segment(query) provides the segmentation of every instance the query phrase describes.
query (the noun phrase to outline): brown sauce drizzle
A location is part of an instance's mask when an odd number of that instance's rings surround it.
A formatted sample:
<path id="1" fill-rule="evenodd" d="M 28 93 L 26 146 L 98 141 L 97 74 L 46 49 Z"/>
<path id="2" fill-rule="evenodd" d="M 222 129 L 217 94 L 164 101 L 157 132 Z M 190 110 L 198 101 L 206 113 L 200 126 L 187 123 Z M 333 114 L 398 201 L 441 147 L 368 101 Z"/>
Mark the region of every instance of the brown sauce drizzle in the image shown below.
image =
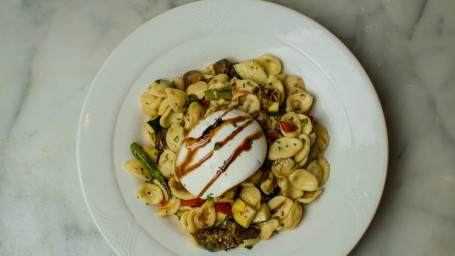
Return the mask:
<path id="1" fill-rule="evenodd" d="M 263 133 L 262 129 L 260 129 L 253 134 L 246 137 L 243 141 L 234 151 L 230 156 L 219 169 L 215 175 L 199 194 L 199 195 L 196 196 L 199 198 L 206 192 L 208 188 L 210 188 L 213 183 L 217 180 L 219 176 L 227 170 L 231 163 L 235 161 L 235 160 L 242 152 L 246 152 L 251 150 L 253 142 L 258 139 L 262 136 L 264 136 Z"/>

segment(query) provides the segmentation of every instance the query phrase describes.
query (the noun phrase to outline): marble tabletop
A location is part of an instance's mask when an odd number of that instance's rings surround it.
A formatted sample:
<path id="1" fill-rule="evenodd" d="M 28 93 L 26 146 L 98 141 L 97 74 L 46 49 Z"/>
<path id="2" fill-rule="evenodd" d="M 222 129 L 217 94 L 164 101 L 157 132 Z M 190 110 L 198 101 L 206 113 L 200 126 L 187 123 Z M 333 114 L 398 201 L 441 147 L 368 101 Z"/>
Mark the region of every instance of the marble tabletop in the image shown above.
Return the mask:
<path id="1" fill-rule="evenodd" d="M 2 0 L 0 4 L 0 141 L 0 255 L 115 255 L 95 226 L 83 199 L 76 169 L 76 136 L 81 108 L 91 80 L 112 50 L 139 25 L 168 9 L 192 1 L 176 0 L 30 1 Z M 365 235 L 350 254 L 359 255 L 455 255 L 455 120 L 453 112 L 455 106 L 455 0 L 307 0 L 278 0 L 274 2 L 301 12 L 323 25 L 343 41 L 365 68 L 373 83 L 381 101 L 386 119 L 390 146 L 388 175 L 383 196 L 375 217 Z"/>

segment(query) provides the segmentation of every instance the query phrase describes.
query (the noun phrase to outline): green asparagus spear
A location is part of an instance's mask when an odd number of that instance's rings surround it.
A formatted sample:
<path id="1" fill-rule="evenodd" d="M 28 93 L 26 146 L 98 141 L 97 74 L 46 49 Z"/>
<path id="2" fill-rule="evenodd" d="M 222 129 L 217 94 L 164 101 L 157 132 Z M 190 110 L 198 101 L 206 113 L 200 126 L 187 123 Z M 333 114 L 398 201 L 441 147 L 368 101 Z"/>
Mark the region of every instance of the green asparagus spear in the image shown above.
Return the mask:
<path id="1" fill-rule="evenodd" d="M 130 146 L 130 148 L 132 153 L 135 157 L 143 162 L 149 170 L 153 178 L 157 179 L 160 184 L 165 188 L 169 195 L 172 195 L 167 183 L 167 179 L 163 176 L 159 170 L 155 167 L 150 159 L 147 155 L 137 143 L 133 142 Z"/>
<path id="2" fill-rule="evenodd" d="M 228 90 L 218 90 L 213 91 L 206 91 L 205 94 L 205 99 L 210 101 L 211 100 L 216 100 L 220 99 L 231 100 L 232 98 L 232 91 Z"/>

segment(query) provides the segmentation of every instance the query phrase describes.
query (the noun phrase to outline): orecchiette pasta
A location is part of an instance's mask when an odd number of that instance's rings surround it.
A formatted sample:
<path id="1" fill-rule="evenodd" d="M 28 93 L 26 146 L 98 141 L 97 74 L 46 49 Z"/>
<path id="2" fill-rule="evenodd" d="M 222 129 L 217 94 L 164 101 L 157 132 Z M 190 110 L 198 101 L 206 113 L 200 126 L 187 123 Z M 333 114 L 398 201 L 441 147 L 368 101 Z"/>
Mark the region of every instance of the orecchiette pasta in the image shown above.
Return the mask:
<path id="1" fill-rule="evenodd" d="M 222 249 L 226 250 L 236 246 L 250 248 L 261 240 L 266 240 L 277 234 L 279 230 L 296 228 L 304 215 L 302 205 L 311 203 L 321 195 L 330 173 L 330 165 L 323 155 L 329 143 L 329 132 L 322 124 L 315 122 L 309 112 L 313 104 L 312 88 L 310 84 L 306 87 L 302 77 L 284 74 L 281 60 L 271 55 L 261 55 L 258 60 L 252 60 L 240 63 L 233 63 L 226 59 L 205 66 L 202 71 L 190 70 L 181 77 L 174 77 L 169 80 L 159 79 L 152 83 L 139 98 L 140 109 L 146 116 L 144 127 L 145 135 L 149 146 L 139 146 L 139 153 L 131 148 L 135 157 L 126 161 L 123 167 L 144 182 L 136 190 L 138 199 L 144 200 L 146 205 L 152 205 L 157 208 L 156 215 L 161 216 L 177 216 L 181 226 L 190 236 L 190 240 L 200 247 L 213 251 Z M 267 148 L 266 159 L 258 164 L 257 171 L 252 175 L 217 197 L 208 194 L 206 198 L 201 198 L 189 192 L 190 189 L 176 163 L 182 143 L 185 139 L 184 147 L 188 147 L 187 133 L 206 120 L 203 118 L 217 111 L 234 109 L 240 110 L 248 114 L 258 122 L 266 138 Z M 193 152 L 210 157 L 217 150 L 224 151 L 224 143 L 233 143 L 230 139 L 216 145 L 211 152 Z M 205 139 L 194 143 L 210 143 L 212 137 L 203 135 L 211 131 L 205 130 L 202 136 Z M 251 235 L 238 240 L 239 230 L 247 230 Z M 218 165 L 211 167 L 219 175 L 222 168 Z M 241 156 L 230 152 L 226 152 L 230 158 Z M 236 121 L 231 124 L 236 128 L 240 128 L 241 124 Z M 212 128 L 217 130 L 218 118 L 217 123 Z"/>

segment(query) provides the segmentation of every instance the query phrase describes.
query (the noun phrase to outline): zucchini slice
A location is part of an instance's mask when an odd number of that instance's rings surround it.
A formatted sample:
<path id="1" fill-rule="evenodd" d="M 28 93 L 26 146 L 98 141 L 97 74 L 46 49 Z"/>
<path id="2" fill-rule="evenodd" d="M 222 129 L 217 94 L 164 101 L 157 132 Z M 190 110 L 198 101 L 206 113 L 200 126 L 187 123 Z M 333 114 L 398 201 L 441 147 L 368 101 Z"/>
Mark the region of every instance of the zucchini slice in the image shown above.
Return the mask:
<path id="1" fill-rule="evenodd" d="M 146 128 L 152 128 L 147 130 L 151 131 L 152 130 L 156 133 L 161 129 L 160 120 L 160 116 L 154 116 L 156 117 L 152 117 L 147 123 L 147 125 L 150 126 Z"/>
<path id="2" fill-rule="evenodd" d="M 265 86 L 267 82 L 267 76 L 263 68 L 259 63 L 259 62 L 255 60 L 250 60 L 252 61 L 248 61 L 240 63 L 234 65 L 234 68 L 238 75 L 243 79 L 250 79 L 262 85 L 263 86 Z"/>
<path id="3" fill-rule="evenodd" d="M 256 213 L 256 210 L 251 206 L 247 204 L 242 200 L 239 197 L 235 202 L 232 207 L 232 214 L 234 218 L 235 221 L 240 225 L 245 228 L 249 227 Z"/>

